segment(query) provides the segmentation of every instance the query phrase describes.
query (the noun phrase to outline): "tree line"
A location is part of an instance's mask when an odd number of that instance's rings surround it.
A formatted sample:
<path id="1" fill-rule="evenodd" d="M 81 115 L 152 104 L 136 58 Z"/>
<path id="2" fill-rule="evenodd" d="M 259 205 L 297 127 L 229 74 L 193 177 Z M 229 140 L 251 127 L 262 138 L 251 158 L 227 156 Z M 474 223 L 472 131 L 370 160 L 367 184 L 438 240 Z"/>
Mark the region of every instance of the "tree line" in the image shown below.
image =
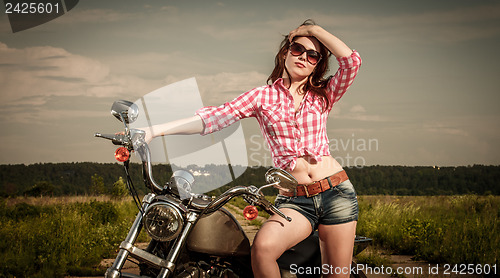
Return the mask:
<path id="1" fill-rule="evenodd" d="M 459 194 L 500 195 L 500 166 L 473 165 L 456 167 L 402 166 L 367 166 L 360 168 L 347 168 L 346 170 L 359 195 L 454 195 Z M 37 196 L 86 195 L 105 194 L 118 195 L 122 194 L 125 186 L 125 172 L 122 165 L 117 163 L 97 163 L 84 162 L 80 163 L 47 163 L 26 165 L 22 164 L 12 165 L 0 165 L 0 197 L 19 196 Z M 237 185 L 265 185 L 264 173 L 270 168 L 266 167 L 250 167 L 246 169 L 234 165 L 235 172 L 244 172 L 232 182 L 212 191 L 209 194 L 218 195 L 228 188 Z M 196 177 L 199 183 L 205 182 L 221 185 L 226 182 L 222 177 L 227 175 L 227 165 L 208 165 L 203 168 L 193 165 L 185 167 L 192 172 L 209 173 L 208 176 L 201 175 Z M 143 194 L 149 191 L 144 187 L 141 164 L 131 163 L 130 168 L 133 183 L 139 192 Z M 153 171 L 156 181 L 160 184 L 165 184 L 172 174 L 172 167 L 168 165 L 153 165 Z M 267 190 L 267 194 L 275 194 L 277 191 Z"/>

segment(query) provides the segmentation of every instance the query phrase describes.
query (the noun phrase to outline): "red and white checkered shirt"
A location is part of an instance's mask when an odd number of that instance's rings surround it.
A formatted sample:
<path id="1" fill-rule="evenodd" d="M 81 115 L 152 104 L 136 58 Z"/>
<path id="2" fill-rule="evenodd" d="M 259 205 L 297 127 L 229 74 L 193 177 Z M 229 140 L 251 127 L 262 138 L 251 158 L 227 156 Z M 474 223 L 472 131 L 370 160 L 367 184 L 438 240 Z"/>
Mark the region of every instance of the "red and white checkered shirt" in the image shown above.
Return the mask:
<path id="1" fill-rule="evenodd" d="M 289 166 L 292 171 L 296 165 L 297 158 L 306 155 L 312 157 L 317 161 L 321 161 L 322 156 L 330 155 L 326 126 L 327 117 L 334 104 L 339 101 L 353 81 L 361 65 L 361 57 L 354 50 L 351 56 L 338 58 L 339 68 L 335 75 L 330 78 L 327 89 L 330 105 L 323 113 L 321 98 L 308 91 L 304 97 L 298 111 L 295 111 L 294 100 L 288 89 L 284 86 L 281 78 L 277 80 L 271 85 L 262 86 L 244 93 L 235 99 L 218 107 L 212 106 L 201 108 L 195 113 L 202 118 L 205 125 L 202 135 L 206 135 L 224 128 L 241 119 L 254 116 L 257 120 L 269 146 L 271 151 L 275 167 L 285 169 Z"/>

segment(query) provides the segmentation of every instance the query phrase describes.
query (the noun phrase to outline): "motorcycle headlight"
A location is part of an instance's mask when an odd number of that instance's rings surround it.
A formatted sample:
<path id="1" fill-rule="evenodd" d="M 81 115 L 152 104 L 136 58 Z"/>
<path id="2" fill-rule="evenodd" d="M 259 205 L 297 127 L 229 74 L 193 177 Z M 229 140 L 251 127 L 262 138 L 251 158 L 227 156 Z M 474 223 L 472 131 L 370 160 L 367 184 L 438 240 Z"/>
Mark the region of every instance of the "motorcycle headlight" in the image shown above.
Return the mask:
<path id="1" fill-rule="evenodd" d="M 152 205 L 148 208 L 143 219 L 143 224 L 147 232 L 153 239 L 164 242 L 165 241 L 170 241 L 178 236 L 182 229 L 183 223 L 183 219 L 181 214 L 178 209 L 170 204 L 162 202 L 160 202 Z"/>

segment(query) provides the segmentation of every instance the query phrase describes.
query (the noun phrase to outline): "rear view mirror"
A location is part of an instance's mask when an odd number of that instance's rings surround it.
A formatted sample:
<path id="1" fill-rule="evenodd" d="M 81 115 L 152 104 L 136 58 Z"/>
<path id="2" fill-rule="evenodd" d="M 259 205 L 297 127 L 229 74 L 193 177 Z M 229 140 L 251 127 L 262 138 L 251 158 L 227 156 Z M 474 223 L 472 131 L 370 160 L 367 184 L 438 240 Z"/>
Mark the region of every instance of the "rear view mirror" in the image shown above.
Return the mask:
<path id="1" fill-rule="evenodd" d="M 266 172 L 265 176 L 268 183 L 277 183 L 277 185 L 272 185 L 276 188 L 288 192 L 294 192 L 298 184 L 297 180 L 289 173 L 281 169 L 275 168 L 271 168 Z"/>
<path id="2" fill-rule="evenodd" d="M 117 118 L 119 120 L 126 123 L 127 124 L 133 123 L 137 118 L 139 114 L 139 109 L 137 105 L 136 104 L 129 101 L 123 100 L 118 100 L 113 103 L 111 110 L 111 114 Z"/>

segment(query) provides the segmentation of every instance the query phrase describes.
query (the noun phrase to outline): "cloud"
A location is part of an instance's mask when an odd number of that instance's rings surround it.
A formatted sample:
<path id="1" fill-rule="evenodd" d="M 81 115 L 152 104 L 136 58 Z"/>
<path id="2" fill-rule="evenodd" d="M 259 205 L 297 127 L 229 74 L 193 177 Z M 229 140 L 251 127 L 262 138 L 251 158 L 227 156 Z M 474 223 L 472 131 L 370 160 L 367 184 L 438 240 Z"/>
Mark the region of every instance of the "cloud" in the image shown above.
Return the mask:
<path id="1" fill-rule="evenodd" d="M 233 41 L 238 40 L 242 40 L 246 38 L 257 38 L 262 37 L 262 26 L 249 25 L 236 28 L 226 26 L 222 27 L 214 25 L 200 25 L 198 29 L 200 32 L 218 40 L 224 40 L 228 41 L 229 40 Z"/>
<path id="2" fill-rule="evenodd" d="M 8 47 L 5 43 L 0 43 L 0 82 L 2 89 L 0 100 L 4 109 L 5 121 L 23 123 L 43 122 L 52 119 L 74 115 L 70 107 L 64 106 L 50 107 L 50 103 L 59 97 L 72 97 L 77 99 L 83 96 L 88 97 L 129 99 L 134 101 L 141 96 L 173 82 L 192 77 L 182 73 L 163 78 L 151 76 L 154 71 L 162 72 L 161 67 L 165 67 L 165 63 L 176 56 L 171 54 L 143 53 L 131 59 L 125 68 L 118 72 L 111 72 L 109 65 L 87 57 L 71 53 L 61 48 L 46 46 L 31 47 L 20 49 Z M 240 94 L 253 88 L 265 84 L 267 75 L 254 71 L 249 72 L 233 73 L 224 72 L 204 75 L 196 75 L 202 98 L 207 105 L 219 105 L 234 98 Z M 79 117 L 92 117 L 91 112 L 82 113 Z M 141 68 L 146 70 L 146 74 L 140 75 Z M 126 74 L 128 68 L 131 74 Z"/>
<path id="3" fill-rule="evenodd" d="M 108 56 L 103 58 L 110 67 L 113 73 L 119 75 L 132 75 L 147 79 L 161 79 L 165 76 L 165 72 L 174 72 L 178 74 L 181 72 L 188 74 L 186 70 L 203 66 L 203 62 L 197 61 L 190 57 L 189 53 L 186 53 L 179 50 L 174 52 L 150 52 L 134 53 L 134 55 L 125 55 Z"/>
<path id="4" fill-rule="evenodd" d="M 219 105 L 254 87 L 264 85 L 281 37 L 307 18 L 313 18 L 322 26 L 357 47 L 367 47 L 362 52 L 366 60 L 362 74 L 356 82 L 356 94 L 350 93 L 334 108 L 328 129 L 334 135 L 339 134 L 350 138 L 353 132 L 361 138 L 380 138 L 381 146 L 387 154 L 401 153 L 401 161 L 414 152 L 415 145 L 426 144 L 431 151 L 446 147 L 446 153 L 460 153 L 450 147 L 450 141 L 463 150 L 472 153 L 463 159 L 488 157 L 489 161 L 498 161 L 498 149 L 495 144 L 499 138 L 499 118 L 484 121 L 484 116 L 479 116 L 475 121 L 451 117 L 448 106 L 465 103 L 471 108 L 462 114 L 470 115 L 499 114 L 492 110 L 478 110 L 473 106 L 483 103 L 480 94 L 469 104 L 466 98 L 446 98 L 449 87 L 442 90 L 436 84 L 462 84 L 446 74 L 462 74 L 462 68 L 455 66 L 460 62 L 448 60 L 463 42 L 473 41 L 472 46 L 488 45 L 479 39 L 494 38 L 494 44 L 500 33 L 500 3 L 481 7 L 474 3 L 424 6 L 416 3 L 418 9 L 410 10 L 407 4 L 372 11 L 365 2 L 360 9 L 339 5 L 324 4 L 284 5 L 261 2 L 265 9 L 250 4 L 214 3 L 206 5 L 172 4 L 149 1 L 148 3 L 124 4 L 114 9 L 85 9 L 90 6 L 98 7 L 103 5 L 88 3 L 53 21 L 12 37 L 8 24 L 0 28 L 7 35 L 0 45 L 0 95 L 2 126 L 6 131 L 1 140 L 21 134 L 8 142 L 18 142 L 37 127 L 44 136 L 46 129 L 76 122 L 80 131 L 85 126 L 99 126 L 108 121 L 115 123 L 109 116 L 109 106 L 114 99 L 128 99 L 132 101 L 145 94 L 170 83 L 195 76 L 205 105 Z M 379 47 L 396 55 L 400 49 L 411 51 L 410 45 L 426 50 L 422 45 L 436 47 L 445 45 L 450 56 L 438 61 L 448 63 L 450 71 L 435 74 L 425 59 L 396 56 L 385 57 Z M 430 74 L 437 79 L 425 79 L 426 83 L 413 84 L 421 79 L 414 72 Z M 392 105 L 401 98 L 406 98 L 408 105 Z M 426 105 L 444 106 L 431 112 Z M 259 131 L 255 121 L 249 121 L 257 135 Z M 424 153 L 414 162 L 427 161 Z M 423 94 L 418 97 L 410 92 L 421 90 Z M 482 65 L 476 72 L 480 73 L 488 68 Z M 40 45 L 40 38 L 46 39 L 44 43 L 54 46 Z M 408 72 L 396 66 L 408 65 Z M 10 158 L 19 157 L 16 153 L 10 152 Z M 423 98 L 426 92 L 434 98 Z M 78 43 L 75 39 L 82 39 L 86 43 Z M 429 50 L 426 55 L 438 55 Z M 390 80 L 387 73 L 395 73 Z M 464 8 L 457 5 L 476 6 Z"/>
<path id="5" fill-rule="evenodd" d="M 366 112 L 366 109 L 361 105 L 354 105 L 349 111 L 352 113 L 362 113 Z"/>
<path id="6" fill-rule="evenodd" d="M 87 106 L 89 110 L 96 109 L 87 103 L 81 103 L 84 96 L 88 102 L 90 98 L 132 98 L 132 99 L 163 85 L 163 79 L 149 80 L 135 76 L 111 74 L 109 66 L 95 59 L 71 53 L 61 48 L 46 46 L 41 46 L 22 48 L 12 48 L 0 42 L 0 84 L 2 84 L 0 99 L 3 123 L 38 123 L 42 124 L 70 117 L 86 118 L 93 117 L 92 111 L 74 113 L 75 106 L 80 110 Z"/>
<path id="7" fill-rule="evenodd" d="M 454 43 L 480 39 L 497 37 L 500 33 L 500 4 L 496 3 L 489 5 L 481 5 L 470 7 L 451 8 L 446 10 L 428 10 L 420 12 L 399 12 L 392 14 L 375 12 L 368 14 L 352 13 L 335 14 L 335 11 L 311 10 L 297 10 L 291 9 L 286 12 L 291 16 L 283 19 L 272 19 L 265 24 L 276 29 L 285 31 L 298 24 L 296 18 L 312 18 L 319 24 L 329 30 L 337 30 L 345 37 L 356 38 L 356 41 L 362 41 L 376 43 L 391 43 L 396 40 L 400 42 L 404 41 L 425 44 L 429 41 L 436 42 Z"/>
<path id="8" fill-rule="evenodd" d="M 464 137 L 468 137 L 470 136 L 469 132 L 466 131 L 462 125 L 462 127 L 458 126 L 456 121 L 452 123 L 439 122 L 425 123 L 423 127 L 425 131 L 431 133 L 435 133 L 445 135 L 459 136 Z"/>
<path id="9" fill-rule="evenodd" d="M 159 9 L 162 11 L 170 13 L 177 14 L 179 11 L 177 7 L 173 6 L 163 6 Z"/>
<path id="10" fill-rule="evenodd" d="M 86 23 L 113 22 L 129 20 L 138 16 L 138 13 L 129 13 L 112 9 L 73 9 L 64 16 L 57 19 L 54 23 L 63 25 L 81 23 Z"/>
<path id="11" fill-rule="evenodd" d="M 254 71 L 249 72 L 233 73 L 224 72 L 218 73 L 211 75 L 195 75 L 198 85 L 204 104 L 205 105 L 213 105 L 217 106 L 231 100 L 241 94 L 256 87 L 264 85 L 268 76 L 264 74 Z M 169 76 L 165 78 L 167 84 L 183 79 L 176 76 Z"/>
<path id="12" fill-rule="evenodd" d="M 442 42 L 446 42 L 451 43 L 467 41 L 477 39 L 497 37 L 500 33 L 500 27 L 498 24 L 500 17 L 500 5 L 497 4 L 489 6 L 481 6 L 469 8 L 460 8 L 444 11 L 433 11 L 414 14 L 404 14 L 374 18 L 371 22 L 372 28 L 376 30 L 373 35 L 388 37 L 397 37 L 410 41 L 419 41 L 425 44 L 427 40 Z M 496 21 L 496 25 L 491 23 Z M 365 22 L 366 26 L 369 23 Z"/>
<path id="13" fill-rule="evenodd" d="M 29 47 L 23 49 L 9 48 L 5 43 L 0 43 L 0 59 L 1 63 L 0 70 L 0 84 L 2 84 L 2 92 L 0 99 L 3 104 L 7 104 L 34 96 L 47 95 L 79 95 L 85 93 L 85 87 L 91 84 L 95 84 L 102 83 L 109 74 L 109 68 L 98 61 L 83 56 L 72 54 L 61 48 L 46 46 Z"/>
<path id="14" fill-rule="evenodd" d="M 443 136 L 449 135 L 452 138 L 466 139 L 467 143 L 473 138 L 478 141 L 495 142 L 495 146 L 494 147 L 500 151 L 496 143 L 500 138 L 500 116 L 496 115 L 470 115 L 466 116 L 444 117 L 432 120 L 428 120 L 422 124 L 422 129 L 429 134 L 437 134 Z"/>
<path id="15" fill-rule="evenodd" d="M 366 109 L 363 105 L 357 104 L 352 106 L 348 110 L 346 107 L 350 105 L 346 102 L 341 102 L 336 104 L 332 110 L 331 115 L 336 119 L 342 119 L 359 121 L 368 122 L 390 122 L 394 123 L 396 120 L 387 116 L 380 115 L 367 113 Z"/>

